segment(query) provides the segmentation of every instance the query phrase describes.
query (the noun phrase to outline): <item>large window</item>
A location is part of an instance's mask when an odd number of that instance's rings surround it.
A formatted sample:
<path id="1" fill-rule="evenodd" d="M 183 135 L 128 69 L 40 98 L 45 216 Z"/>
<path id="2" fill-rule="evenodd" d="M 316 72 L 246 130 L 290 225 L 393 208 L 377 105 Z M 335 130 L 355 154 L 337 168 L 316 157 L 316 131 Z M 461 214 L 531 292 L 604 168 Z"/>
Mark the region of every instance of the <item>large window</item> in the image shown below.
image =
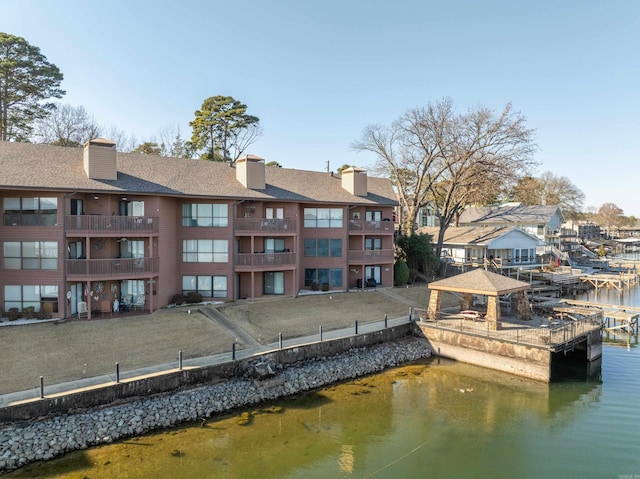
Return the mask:
<path id="1" fill-rule="evenodd" d="M 382 244 L 381 238 L 365 238 L 365 250 L 381 250 L 382 248 L 381 244 Z"/>
<path id="2" fill-rule="evenodd" d="M 210 298 L 227 298 L 227 276 L 194 276 L 186 275 L 182 277 L 182 294 L 186 296 L 189 292 L 199 292 L 203 297 Z"/>
<path id="3" fill-rule="evenodd" d="M 382 212 L 380 211 L 366 211 L 365 214 L 365 220 L 368 221 L 382 221 Z"/>
<path id="4" fill-rule="evenodd" d="M 337 268 L 333 269 L 313 269 L 309 268 L 305 270 L 305 286 L 313 286 L 314 282 L 319 287 L 326 283 L 331 287 L 342 287 L 342 269 Z"/>
<path id="5" fill-rule="evenodd" d="M 8 312 L 10 308 L 16 308 L 21 311 L 28 307 L 33 307 L 35 312 L 39 312 L 43 303 L 46 302 L 50 304 L 53 303 L 51 310 L 57 311 L 58 289 L 58 285 L 5 285 L 4 290 L 4 310 Z"/>
<path id="6" fill-rule="evenodd" d="M 183 262 L 214 263 L 226 263 L 229 261 L 228 246 L 228 240 L 183 240 Z"/>
<path id="7" fill-rule="evenodd" d="M 184 204 L 182 207 L 182 226 L 189 227 L 228 227 L 228 204 Z"/>
<path id="8" fill-rule="evenodd" d="M 309 228 L 341 228 L 343 225 L 343 209 L 339 208 L 304 208 L 304 227 Z"/>
<path id="9" fill-rule="evenodd" d="M 3 214 L 5 226 L 54 226 L 57 222 L 57 198 L 53 197 L 38 197 L 10 198 L 8 197 L 3 199 Z"/>
<path id="10" fill-rule="evenodd" d="M 124 200 L 120 202 L 119 211 L 120 216 L 144 216 L 144 201 L 130 201 Z"/>
<path id="11" fill-rule="evenodd" d="M 514 263 L 527 263 L 535 261 L 536 256 L 535 255 L 535 249 L 514 249 Z"/>
<path id="12" fill-rule="evenodd" d="M 304 255 L 310 257 L 342 257 L 342 239 L 313 238 L 308 240 L 308 238 L 304 240 Z"/>
<path id="13" fill-rule="evenodd" d="M 23 269 L 36 270 L 41 269 L 54 270 L 58 268 L 58 242 L 4 242 L 3 248 L 4 264 L 4 269 Z"/>
<path id="14" fill-rule="evenodd" d="M 264 272 L 264 294 L 284 294 L 284 272 Z"/>
<path id="15" fill-rule="evenodd" d="M 265 238 L 264 249 L 264 253 L 279 253 L 284 252 L 285 248 L 285 244 L 284 239 L 274 238 Z"/>

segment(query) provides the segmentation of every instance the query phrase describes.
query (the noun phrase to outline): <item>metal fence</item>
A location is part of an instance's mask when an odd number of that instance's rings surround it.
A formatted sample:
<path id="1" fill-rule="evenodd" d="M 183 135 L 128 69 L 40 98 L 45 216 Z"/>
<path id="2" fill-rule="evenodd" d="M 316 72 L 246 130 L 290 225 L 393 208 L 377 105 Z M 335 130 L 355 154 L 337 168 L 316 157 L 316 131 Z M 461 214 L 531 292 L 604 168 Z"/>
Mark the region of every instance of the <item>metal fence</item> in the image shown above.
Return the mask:
<path id="1" fill-rule="evenodd" d="M 537 327 L 504 321 L 499 322 L 500 330 L 491 329 L 491 323 L 487 321 L 474 321 L 463 319 L 459 314 L 443 315 L 441 319 L 433 320 L 428 319 L 427 310 L 414 308 L 413 311 L 416 318 L 426 327 L 472 335 L 521 344 L 547 348 L 552 351 L 564 349 L 565 345 L 575 341 L 592 331 L 601 329 L 602 325 L 599 320 L 588 319 L 576 321 L 558 321 L 552 320 Z"/>

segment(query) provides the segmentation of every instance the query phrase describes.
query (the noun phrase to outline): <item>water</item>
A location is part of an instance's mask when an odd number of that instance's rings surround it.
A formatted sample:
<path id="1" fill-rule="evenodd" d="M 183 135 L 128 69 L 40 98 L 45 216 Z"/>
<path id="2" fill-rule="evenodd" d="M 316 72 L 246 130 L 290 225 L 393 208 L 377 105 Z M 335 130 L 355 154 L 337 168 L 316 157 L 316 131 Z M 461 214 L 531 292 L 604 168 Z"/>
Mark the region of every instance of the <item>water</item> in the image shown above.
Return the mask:
<path id="1" fill-rule="evenodd" d="M 238 418 L 242 411 L 201 424 L 178 428 L 70 454 L 53 461 L 29 466 L 6 477 L 79 478 L 283 478 L 287 479 L 452 477 L 457 478 L 640 478 L 640 350 L 637 339 L 621 335 L 604 343 L 601 366 L 589 371 L 583 366 L 569 372 L 565 380 L 549 385 L 493 371 L 435 358 L 319 391 L 295 399 L 277 402 L 276 408 L 250 409 L 252 420 L 249 425 L 239 425 Z M 640 305 L 640 295 L 636 289 L 622 299 L 603 294 L 602 302 Z"/>

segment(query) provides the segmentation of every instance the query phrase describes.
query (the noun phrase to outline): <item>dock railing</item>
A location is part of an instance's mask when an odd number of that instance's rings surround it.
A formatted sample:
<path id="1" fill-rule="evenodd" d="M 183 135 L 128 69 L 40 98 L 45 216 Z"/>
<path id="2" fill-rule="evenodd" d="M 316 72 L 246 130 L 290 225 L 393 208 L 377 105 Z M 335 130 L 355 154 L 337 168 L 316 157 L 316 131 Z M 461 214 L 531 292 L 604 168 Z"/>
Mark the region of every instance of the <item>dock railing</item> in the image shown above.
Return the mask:
<path id="1" fill-rule="evenodd" d="M 412 308 L 415 319 L 423 326 L 470 335 L 506 341 L 514 343 L 546 348 L 554 352 L 564 350 L 567 344 L 575 343 L 577 339 L 581 338 L 591 331 L 601 329 L 602 325 L 599 320 L 587 319 L 575 321 L 571 320 L 553 320 L 545 322 L 536 327 L 518 322 L 511 322 L 507 320 L 499 321 L 500 329 L 492 329 L 489 321 L 473 321 L 465 319 L 459 314 L 441 314 L 440 318 L 433 321 L 428 318 L 426 309 Z"/>

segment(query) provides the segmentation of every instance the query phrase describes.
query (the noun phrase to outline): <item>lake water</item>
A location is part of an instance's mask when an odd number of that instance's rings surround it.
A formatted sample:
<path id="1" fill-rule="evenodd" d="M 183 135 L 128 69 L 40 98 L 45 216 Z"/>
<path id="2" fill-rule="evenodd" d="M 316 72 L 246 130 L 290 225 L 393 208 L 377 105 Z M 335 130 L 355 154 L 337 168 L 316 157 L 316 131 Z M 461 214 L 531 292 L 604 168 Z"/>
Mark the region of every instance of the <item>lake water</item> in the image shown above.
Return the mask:
<path id="1" fill-rule="evenodd" d="M 247 409 L 253 416 L 249 424 L 240 426 L 238 418 L 243 411 L 193 426 L 178 428 L 70 454 L 56 460 L 23 468 L 6 477 L 81 478 L 283 478 L 287 479 L 364 478 L 589 478 L 640 479 L 640 352 L 637 337 L 611 337 L 604 343 L 602 360 L 591 369 L 580 366 L 568 371 L 564 380 L 549 385 L 477 367 L 435 358 L 265 406 L 261 409 Z M 640 305 L 638 289 L 620 298 L 617 293 L 601 292 L 599 302 Z"/>

